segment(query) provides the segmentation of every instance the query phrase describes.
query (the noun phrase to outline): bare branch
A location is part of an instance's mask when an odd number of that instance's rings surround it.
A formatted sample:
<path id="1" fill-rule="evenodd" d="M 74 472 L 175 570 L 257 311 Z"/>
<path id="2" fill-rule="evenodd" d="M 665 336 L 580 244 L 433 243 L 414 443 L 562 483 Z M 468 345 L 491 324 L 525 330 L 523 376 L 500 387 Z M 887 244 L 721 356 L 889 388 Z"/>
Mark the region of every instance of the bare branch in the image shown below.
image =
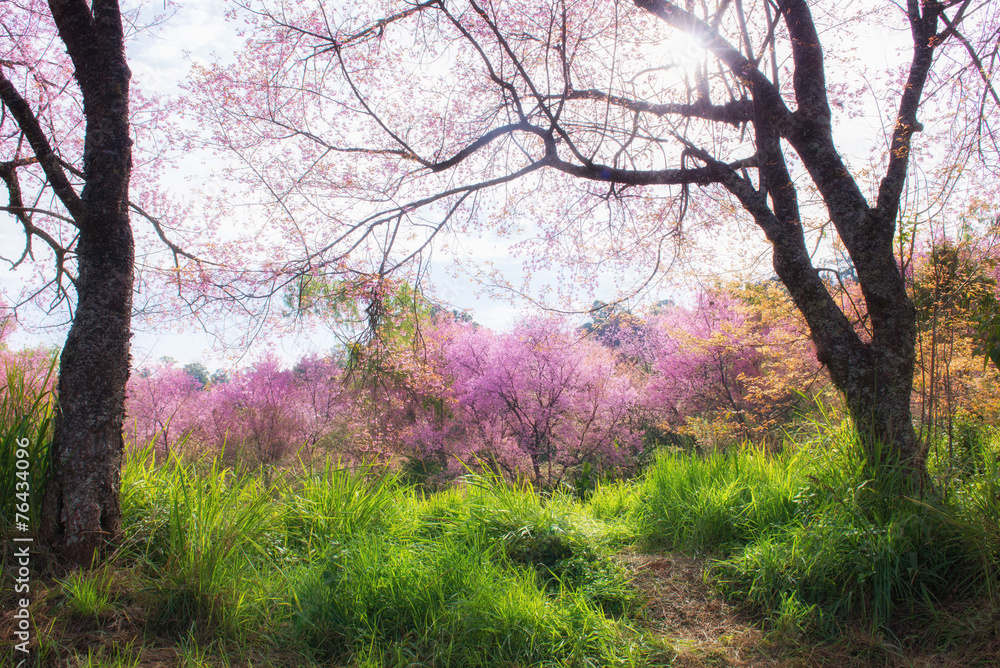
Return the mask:
<path id="1" fill-rule="evenodd" d="M 162 223 L 160 220 L 148 213 L 136 204 L 130 201 L 129 206 L 130 208 L 148 221 L 152 226 L 163 244 L 169 248 L 174 256 L 175 266 L 179 266 L 177 258 L 178 256 L 187 258 L 200 263 L 216 266 L 223 266 L 219 264 L 202 260 L 196 256 L 184 250 L 168 239 L 163 229 Z"/>
<path id="2" fill-rule="evenodd" d="M 670 115 L 675 115 L 687 118 L 699 118 L 737 126 L 752 120 L 752 103 L 747 100 L 733 100 L 723 105 L 714 105 L 700 101 L 693 104 L 654 104 L 609 94 L 596 89 L 572 90 L 563 96 L 569 100 L 592 100 L 606 102 L 612 105 L 638 112 L 649 113 L 660 117 Z"/>
<path id="3" fill-rule="evenodd" d="M 954 20 L 949 19 L 942 11 L 941 18 L 948 27 L 947 31 L 942 32 L 939 37 L 943 39 L 952 34 L 957 38 L 967 51 L 977 71 L 982 79 L 987 92 L 993 99 L 998 108 L 1000 108 L 1000 98 L 993 84 L 991 77 L 975 49 L 963 33 L 957 29 L 960 20 L 959 16 Z M 970 0 L 963 4 L 963 9 L 968 5 Z"/>
<path id="4" fill-rule="evenodd" d="M 28 207 L 13 205 L 9 206 L 0 206 L 0 210 L 14 215 L 27 225 L 33 228 L 34 226 L 30 224 L 30 219 L 24 214 L 32 213 L 36 213 L 57 219 L 70 224 L 74 224 L 74 220 L 66 216 L 50 210 L 33 207 Z M 33 235 L 36 232 L 32 230 Z"/>
<path id="5" fill-rule="evenodd" d="M 73 218 L 75 226 L 80 227 L 86 219 L 87 209 L 61 167 L 61 162 L 51 146 L 40 124 L 38 119 L 10 81 L 6 78 L 0 66 L 0 98 L 13 117 L 32 148 L 34 154 L 52 185 L 54 191 Z"/>
<path id="6" fill-rule="evenodd" d="M 885 220 L 895 221 L 898 212 L 900 196 L 905 183 L 906 173 L 909 162 L 911 141 L 914 133 L 923 129 L 916 116 L 931 66 L 936 43 L 936 23 L 943 10 L 940 6 L 924 5 L 924 16 L 920 15 L 916 0 L 910 0 L 908 13 L 913 39 L 913 56 L 907 81 L 903 89 L 890 148 L 889 161 L 885 175 L 880 184 L 876 208 L 878 215 Z"/>

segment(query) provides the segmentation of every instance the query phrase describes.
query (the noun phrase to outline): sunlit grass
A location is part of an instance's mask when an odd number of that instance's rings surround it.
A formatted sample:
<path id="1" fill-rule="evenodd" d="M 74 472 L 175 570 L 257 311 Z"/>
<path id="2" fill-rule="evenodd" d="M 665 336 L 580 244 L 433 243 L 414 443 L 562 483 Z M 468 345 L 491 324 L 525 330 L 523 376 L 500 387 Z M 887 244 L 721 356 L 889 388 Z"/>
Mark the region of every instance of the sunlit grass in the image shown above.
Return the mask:
<path id="1" fill-rule="evenodd" d="M 372 528 L 384 526 L 400 519 L 400 494 L 393 476 L 382 468 L 366 465 L 350 467 L 328 459 L 322 468 L 285 487 L 281 495 L 281 510 L 283 525 L 290 548 L 308 555 L 325 551 L 330 544 L 355 536 Z"/>
<path id="2" fill-rule="evenodd" d="M 638 505 L 641 509 L 637 519 L 641 534 L 656 544 L 691 550 L 715 552 L 749 542 L 792 520 L 796 512 L 795 498 L 807 484 L 808 467 L 804 458 L 795 452 L 772 456 L 749 447 L 732 453 L 713 452 L 703 457 L 694 457 L 682 453 L 662 452 L 639 485 Z"/>
<path id="3" fill-rule="evenodd" d="M 277 526 L 277 507 L 273 502 L 276 490 L 253 475 L 239 475 L 214 463 L 203 471 L 174 457 L 157 467 L 147 449 L 131 452 L 123 471 L 122 500 L 124 523 L 130 533 L 124 548 L 148 564 L 149 572 L 157 574 L 150 584 L 156 603 L 155 618 L 162 626 L 182 630 L 196 623 L 205 630 L 219 629 L 237 636 L 253 620 L 267 616 L 259 585 L 267 579 L 259 577 L 259 570 L 269 558 L 269 538 Z"/>
<path id="4" fill-rule="evenodd" d="M 123 471 L 123 509 L 129 537 L 122 552 L 147 565 L 147 599 L 153 628 L 164 634 L 190 633 L 183 652 L 191 666 L 203 662 L 206 643 L 215 637 L 243 643 L 265 633 L 273 647 L 318 661 L 332 660 L 377 665 L 408 665 L 416 657 L 433 658 L 435 665 L 498 665 L 640 663 L 645 642 L 639 633 L 606 615 L 623 613 L 635 598 L 622 569 L 610 559 L 608 526 L 572 497 L 539 498 L 530 488 L 510 485 L 496 478 L 471 478 L 463 485 L 429 496 L 402 486 L 381 467 L 341 465 L 332 461 L 306 475 L 267 485 L 254 475 L 237 475 L 220 467 L 172 461 L 155 464 L 149 448 L 130 452 Z"/>
<path id="5" fill-rule="evenodd" d="M 599 665 L 620 665 L 637 649 L 617 638 L 623 632 L 572 590 L 555 597 L 548 595 L 531 572 L 514 568 L 499 558 L 502 546 L 495 544 L 470 544 L 466 538 L 447 537 L 433 541 L 409 540 L 403 537 L 382 536 L 335 546 L 323 567 L 304 582 L 299 597 L 301 611 L 295 627 L 304 644 L 331 658 L 368 653 L 375 647 L 388 665 L 428 661 L 444 666 L 532 665 L 545 661 L 568 662 L 575 657 Z"/>
<path id="6" fill-rule="evenodd" d="M 111 612 L 114 608 L 113 592 L 112 591 L 114 572 L 112 564 L 108 563 L 99 568 L 91 570 L 78 570 L 70 572 L 65 579 L 58 581 L 65 597 L 65 604 L 72 614 L 86 618 L 98 618 Z"/>

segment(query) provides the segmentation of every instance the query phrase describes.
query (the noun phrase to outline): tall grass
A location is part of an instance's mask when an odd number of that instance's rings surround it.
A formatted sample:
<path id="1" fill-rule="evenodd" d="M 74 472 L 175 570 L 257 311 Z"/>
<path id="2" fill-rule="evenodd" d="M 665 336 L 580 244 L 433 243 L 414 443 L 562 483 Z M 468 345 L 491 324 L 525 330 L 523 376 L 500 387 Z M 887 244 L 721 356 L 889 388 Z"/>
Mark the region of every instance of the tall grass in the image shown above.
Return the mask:
<path id="1" fill-rule="evenodd" d="M 31 362 L 10 357 L 3 357 L 3 383 L 0 387 L 0 534 L 10 535 L 14 528 L 16 506 L 27 503 L 30 531 L 37 530 L 42 499 L 49 472 L 49 454 L 56 407 L 55 395 L 51 389 L 56 371 L 57 358 L 53 355 L 39 360 L 37 354 Z M 24 451 L 27 457 L 19 456 Z"/>
<path id="2" fill-rule="evenodd" d="M 529 486 L 510 484 L 494 476 L 471 477 L 468 481 L 468 520 L 461 525 L 460 535 L 464 535 L 472 546 L 482 542 L 499 546 L 510 561 L 535 571 L 538 581 L 551 591 L 567 588 L 581 595 L 608 615 L 621 616 L 630 608 L 635 598 L 624 569 L 611 558 L 608 548 L 621 538 L 618 528 L 597 520 L 574 495 L 555 494 L 550 497 L 539 497 Z"/>
<path id="3" fill-rule="evenodd" d="M 411 540 L 394 535 L 371 536 L 338 547 L 328 555 L 326 567 L 304 582 L 298 594 L 300 609 L 295 628 L 302 642 L 324 659 L 342 659 L 348 656 L 377 654 L 377 665 L 493 666 L 500 665 L 626 665 L 639 659 L 639 646 L 626 640 L 622 631 L 578 594 L 568 590 L 555 597 L 548 595 L 531 572 L 517 568 L 502 558 L 502 546 L 492 542 L 472 543 L 465 537 L 446 535 L 435 540 Z"/>
<path id="4" fill-rule="evenodd" d="M 714 451 L 702 457 L 666 451 L 661 452 L 640 486 L 639 499 L 640 514 L 638 518 L 640 533 L 657 544 L 689 550 L 717 552 L 750 542 L 791 521 L 796 513 L 796 497 L 807 483 L 808 467 L 806 458 L 794 453 L 772 456 L 761 450 L 746 448 L 732 452 Z"/>
<path id="5" fill-rule="evenodd" d="M 430 497 L 400 486 L 394 476 L 374 467 L 343 467 L 331 461 L 319 471 L 294 480 L 266 485 L 260 476 L 238 476 L 219 467 L 172 461 L 155 465 L 149 447 L 130 452 L 123 473 L 123 508 L 129 539 L 122 552 L 146 565 L 152 626 L 162 634 L 194 633 L 201 642 L 223 638 L 242 643 L 264 634 L 275 646 L 317 662 L 337 661 L 360 665 L 410 665 L 415 661 L 442 666 L 539 665 L 627 665 L 640 662 L 646 647 L 639 634 L 604 614 L 622 614 L 633 598 L 622 570 L 612 562 L 603 545 L 607 532 L 570 496 L 542 500 L 530 490 L 485 477 Z"/>
<path id="6" fill-rule="evenodd" d="M 1000 429 L 981 426 L 978 433 L 969 438 L 968 445 L 960 450 L 958 465 L 938 458 L 931 461 L 932 472 L 940 479 L 947 475 L 947 483 L 942 485 L 948 496 L 944 509 L 934 508 L 944 522 L 960 536 L 969 558 L 978 564 L 976 586 L 980 586 L 994 599 L 1000 598 Z M 963 475 L 954 476 L 955 469 L 962 471 Z"/>
<path id="7" fill-rule="evenodd" d="M 290 547 L 307 555 L 324 552 L 331 544 L 341 543 L 370 529 L 387 526 L 399 518 L 398 509 L 400 494 L 394 475 L 384 469 L 369 465 L 349 467 L 328 458 L 320 471 L 308 475 L 284 488 L 282 495 L 282 508 L 283 524 Z"/>
<path id="8" fill-rule="evenodd" d="M 196 623 L 205 631 L 216 629 L 238 636 L 240 629 L 264 612 L 252 586 L 256 579 L 256 567 L 267 559 L 269 545 L 267 538 L 276 527 L 276 510 L 272 501 L 276 491 L 253 475 L 240 475 L 221 467 L 217 460 L 201 473 L 195 463 L 184 463 L 173 455 L 167 464 L 155 467 L 150 446 L 131 453 L 123 471 L 123 516 L 131 539 L 125 548 L 140 554 L 157 576 L 153 584 L 157 600 L 156 620 L 163 626 L 183 630 Z"/>
<path id="9" fill-rule="evenodd" d="M 903 613 L 909 614 L 953 594 L 977 595 L 984 585 L 995 588 L 1000 552 L 995 454 L 991 459 L 994 475 L 972 476 L 966 483 L 923 495 L 907 472 L 864 450 L 848 425 L 822 430 L 812 443 L 788 444 L 785 455 L 769 456 L 753 449 L 698 458 L 661 454 L 643 482 L 638 502 L 641 534 L 651 541 L 676 548 L 711 552 L 718 558 L 712 569 L 716 582 L 729 594 L 769 616 L 776 628 L 831 631 L 846 620 L 861 620 L 876 628 L 886 628 Z"/>
<path id="10" fill-rule="evenodd" d="M 304 567 L 295 586 L 296 613 L 293 625 L 294 641 L 321 661 L 354 659 L 360 665 L 494 666 L 499 665 L 626 665 L 639 661 L 644 650 L 635 633 L 609 620 L 602 611 L 625 603 L 625 579 L 600 549 L 601 530 L 578 503 L 568 498 L 543 501 L 530 490 L 489 477 L 470 478 L 466 485 L 429 496 L 390 488 L 382 475 L 367 480 L 368 502 L 359 504 L 361 481 L 340 471 L 340 483 L 324 501 L 327 506 L 356 511 L 354 522 L 346 523 L 336 517 L 324 554 Z M 318 536 L 297 519 L 287 525 L 300 536 Z"/>

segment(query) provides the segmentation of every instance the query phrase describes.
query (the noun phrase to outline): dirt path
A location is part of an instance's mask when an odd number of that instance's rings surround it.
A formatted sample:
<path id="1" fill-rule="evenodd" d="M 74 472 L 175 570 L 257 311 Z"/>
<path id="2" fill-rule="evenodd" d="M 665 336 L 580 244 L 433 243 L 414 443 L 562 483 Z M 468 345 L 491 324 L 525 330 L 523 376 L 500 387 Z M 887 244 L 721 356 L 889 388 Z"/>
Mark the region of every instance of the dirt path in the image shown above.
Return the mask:
<path id="1" fill-rule="evenodd" d="M 705 581 L 706 559 L 676 554 L 626 554 L 619 555 L 622 564 L 631 571 L 634 583 L 646 600 L 638 622 L 651 632 L 668 640 L 679 654 L 670 665 L 688 668 L 760 667 L 765 668 L 943 668 L 1000 667 L 1000 611 L 994 612 L 993 626 L 987 623 L 978 633 L 967 635 L 961 641 L 949 643 L 944 651 L 935 648 L 933 641 L 921 648 L 920 643 L 907 642 L 903 647 L 860 629 L 849 629 L 839 642 L 813 644 L 800 638 L 767 638 L 759 625 L 717 595 Z M 984 614 L 967 609 L 951 611 L 957 620 Z M 941 608 L 938 614 L 949 615 L 947 608 Z"/>
<path id="2" fill-rule="evenodd" d="M 670 640 L 679 654 L 672 665 L 694 668 L 709 667 L 774 667 L 779 664 L 762 652 L 763 633 L 743 615 L 713 592 L 705 582 L 704 573 L 706 560 L 677 554 L 625 554 L 620 557 L 623 563 L 632 573 L 634 583 L 646 599 L 641 622 L 647 629 Z"/>

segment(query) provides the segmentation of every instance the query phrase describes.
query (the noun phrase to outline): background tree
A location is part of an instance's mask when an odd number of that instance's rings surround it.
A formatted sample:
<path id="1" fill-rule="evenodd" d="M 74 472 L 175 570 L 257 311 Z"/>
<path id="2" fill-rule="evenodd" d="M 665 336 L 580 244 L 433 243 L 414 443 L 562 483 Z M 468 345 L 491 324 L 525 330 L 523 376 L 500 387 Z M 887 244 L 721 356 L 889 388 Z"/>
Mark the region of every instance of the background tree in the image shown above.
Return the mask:
<path id="1" fill-rule="evenodd" d="M 663 309 L 645 322 L 644 347 L 650 370 L 647 392 L 650 410 L 666 428 L 694 436 L 701 445 L 724 444 L 733 440 L 751 439 L 764 442 L 780 434 L 795 410 L 802 407 L 802 394 L 815 392 L 827 380 L 818 365 L 803 322 L 780 286 L 768 283 L 746 287 L 731 285 L 703 291 L 693 309 L 675 306 Z"/>
<path id="2" fill-rule="evenodd" d="M 199 389 L 204 388 L 210 381 L 210 374 L 207 368 L 200 362 L 193 362 L 184 365 L 183 370 L 195 380 Z"/>
<path id="3" fill-rule="evenodd" d="M 972 422 L 991 424 L 998 416 L 997 367 L 992 359 L 995 343 L 989 328 L 1000 319 L 997 280 L 998 269 L 996 229 L 973 235 L 967 227 L 957 239 L 942 235 L 932 241 L 924 251 L 916 254 L 912 262 L 912 287 L 918 322 L 918 374 L 916 379 L 920 402 L 921 429 L 928 444 L 937 443 L 940 432 L 944 432 L 948 446 L 948 462 L 954 461 L 954 445 L 961 440 L 956 432 L 967 429 Z"/>
<path id="4" fill-rule="evenodd" d="M 127 408 L 128 420 L 127 430 L 132 441 L 141 445 L 153 442 L 161 448 L 164 455 L 169 456 L 173 445 L 191 431 L 191 427 L 197 420 L 198 394 L 202 387 L 198 379 L 185 368 L 180 368 L 169 362 L 162 362 L 151 368 L 143 368 L 129 379 Z"/>
<path id="5" fill-rule="evenodd" d="M 914 370 L 915 312 L 894 253 L 894 236 L 915 136 L 923 127 L 917 117 L 936 53 L 966 21 L 971 1 L 909 2 L 855 14 L 845 5 L 814 13 L 805 0 L 676 4 L 659 0 L 519 3 L 426 1 L 375 15 L 372 8 L 339 9 L 324 3 L 256 2 L 246 5 L 255 31 L 239 64 L 202 71 L 193 87 L 206 102 L 228 89 L 242 91 L 232 106 L 202 105 L 202 121 L 216 130 L 208 142 L 247 161 L 242 183 L 280 194 L 273 208 L 301 225 L 326 217 L 331 231 L 308 257 L 314 264 L 325 254 L 370 245 L 381 253 L 383 269 L 410 257 L 448 226 L 490 225 L 501 234 L 513 234 L 528 218 L 539 230 L 518 244 L 537 267 L 576 261 L 583 282 L 595 280 L 593 266 L 647 267 L 655 274 L 686 224 L 727 217 L 755 223 L 771 245 L 774 270 L 805 319 L 820 362 L 827 368 L 868 448 L 884 442 L 896 459 L 920 472 L 924 456 L 911 423 L 910 397 Z M 912 37 L 912 51 L 900 81 L 882 77 L 893 109 L 884 153 L 872 168 L 879 176 L 870 187 L 842 157 L 833 133 L 841 108 L 851 104 L 827 71 L 832 59 L 845 66 L 834 40 L 870 27 L 904 27 Z M 832 228 L 857 274 L 871 331 L 870 341 L 860 337 L 819 273 L 806 238 L 817 228 Z M 688 53 L 657 54 L 686 39 Z M 404 248 L 408 228 L 419 238 Z"/>
<path id="6" fill-rule="evenodd" d="M 637 420 L 641 398 L 634 379 L 609 348 L 567 332 L 560 321 L 547 319 L 523 322 L 509 332 L 498 334 L 484 328 L 445 322 L 430 335 L 439 349 L 438 363 L 449 384 L 441 393 L 449 406 L 445 416 L 421 414 L 408 434 L 409 443 L 425 457 L 436 455 L 457 459 L 456 467 L 483 465 L 511 477 L 527 476 L 539 488 L 554 488 L 587 466 L 595 472 L 609 472 L 629 467 L 642 442 Z"/>
<path id="7" fill-rule="evenodd" d="M 628 348 L 638 345 L 641 338 L 641 325 L 639 319 L 628 311 L 615 304 L 607 304 L 598 300 L 593 302 L 590 309 L 591 319 L 581 326 L 581 331 L 585 332 L 604 345 L 614 349 Z"/>

